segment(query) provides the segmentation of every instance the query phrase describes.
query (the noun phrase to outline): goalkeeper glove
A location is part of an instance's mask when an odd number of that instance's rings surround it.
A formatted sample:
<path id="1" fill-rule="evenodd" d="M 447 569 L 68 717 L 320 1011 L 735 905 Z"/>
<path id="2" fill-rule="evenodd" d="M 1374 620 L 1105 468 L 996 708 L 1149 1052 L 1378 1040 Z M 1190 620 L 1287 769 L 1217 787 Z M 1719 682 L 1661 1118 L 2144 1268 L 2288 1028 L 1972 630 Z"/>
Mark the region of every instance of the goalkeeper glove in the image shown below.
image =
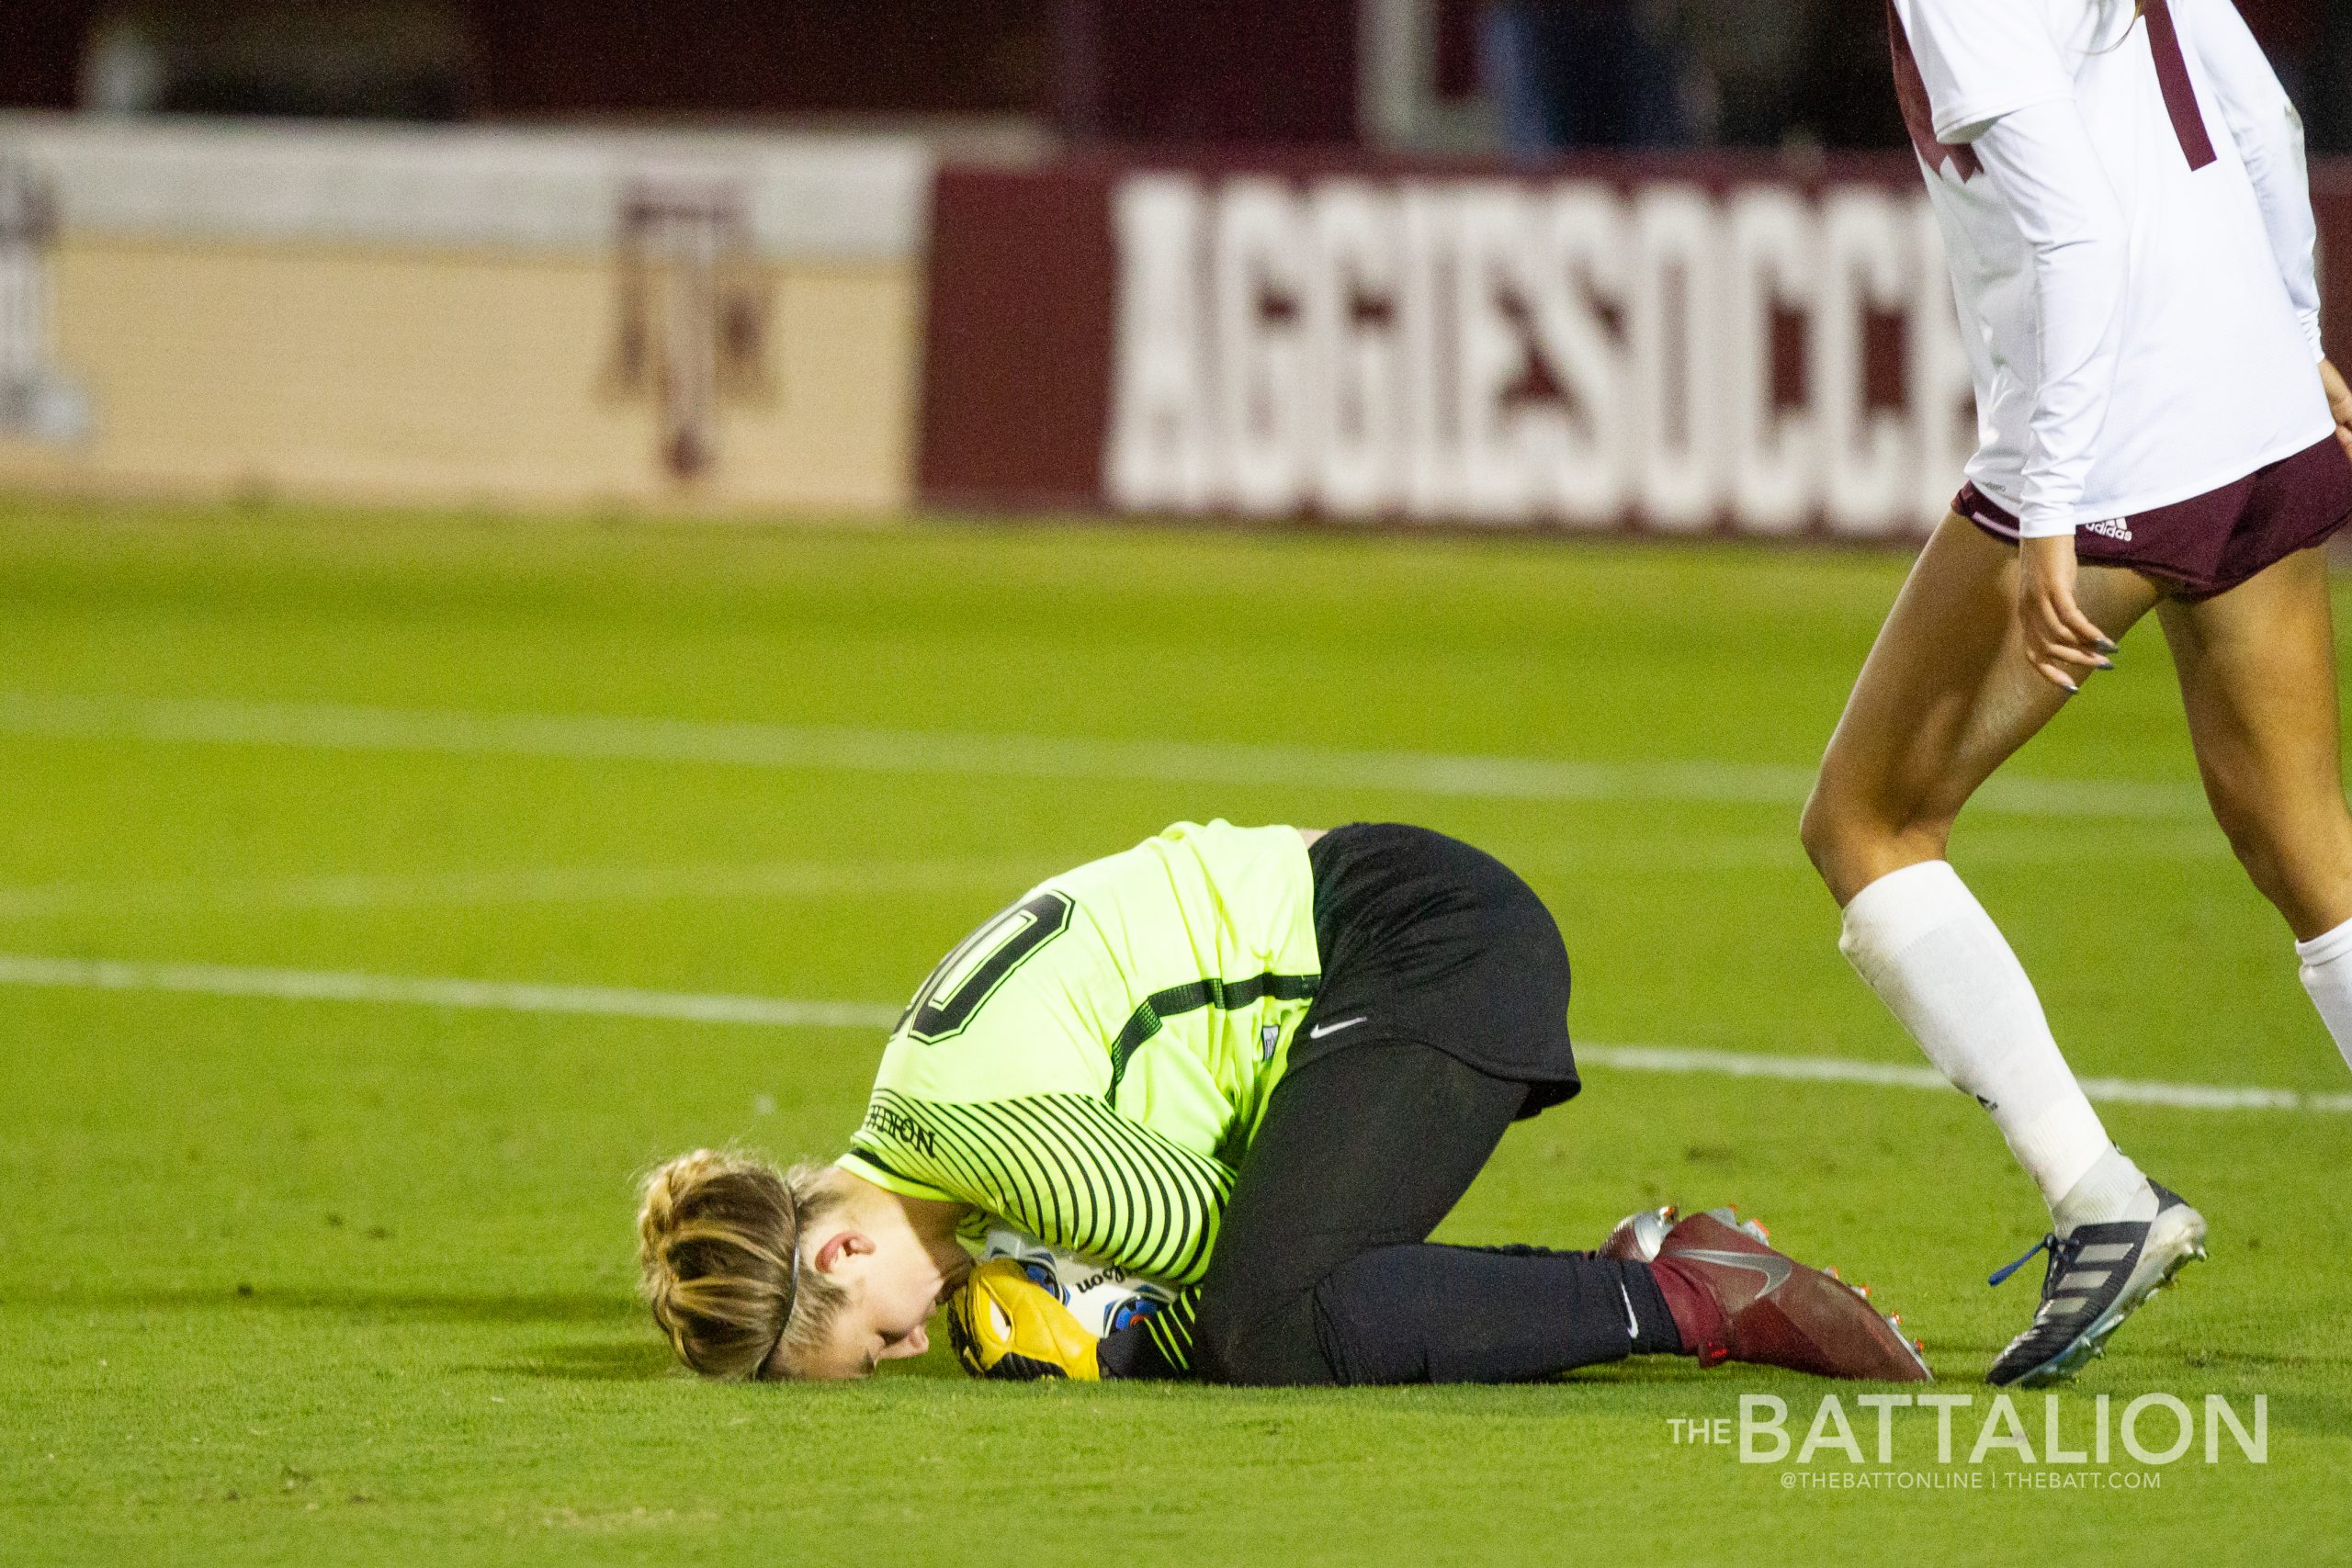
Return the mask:
<path id="1" fill-rule="evenodd" d="M 979 1265 L 947 1303 L 947 1324 L 951 1345 L 961 1365 L 973 1377 L 1006 1381 L 1052 1379 L 1099 1382 L 1098 1338 L 1088 1332 L 1054 1294 L 1034 1282 L 1014 1259 L 1001 1258 Z"/>

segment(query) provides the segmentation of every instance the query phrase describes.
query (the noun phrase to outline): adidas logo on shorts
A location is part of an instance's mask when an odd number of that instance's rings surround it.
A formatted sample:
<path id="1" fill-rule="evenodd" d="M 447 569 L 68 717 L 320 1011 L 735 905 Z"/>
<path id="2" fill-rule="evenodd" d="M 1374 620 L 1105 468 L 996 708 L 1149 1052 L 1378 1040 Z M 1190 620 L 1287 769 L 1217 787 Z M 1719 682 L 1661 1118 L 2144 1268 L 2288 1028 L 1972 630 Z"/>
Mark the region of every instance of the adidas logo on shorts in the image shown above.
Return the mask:
<path id="1" fill-rule="evenodd" d="M 2127 522 L 2120 518 L 2089 523 L 2083 525 L 2086 531 L 2128 543 L 2132 541 L 2132 535 Z"/>

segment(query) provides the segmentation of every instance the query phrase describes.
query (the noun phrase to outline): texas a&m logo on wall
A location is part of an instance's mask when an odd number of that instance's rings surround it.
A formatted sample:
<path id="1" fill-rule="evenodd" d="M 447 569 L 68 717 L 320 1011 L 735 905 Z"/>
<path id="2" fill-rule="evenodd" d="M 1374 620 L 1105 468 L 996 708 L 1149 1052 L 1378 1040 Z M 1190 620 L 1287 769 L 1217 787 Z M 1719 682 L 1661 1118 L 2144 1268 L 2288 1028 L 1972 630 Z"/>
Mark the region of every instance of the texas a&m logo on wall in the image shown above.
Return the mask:
<path id="1" fill-rule="evenodd" d="M 0 435 L 62 442 L 82 434 L 87 427 L 86 399 L 54 367 L 49 252 L 56 233 L 55 205 L 48 187 L 32 168 L 19 162 L 0 160 Z"/>
<path id="2" fill-rule="evenodd" d="M 618 232 L 618 333 L 608 380 L 619 396 L 650 400 L 657 411 L 659 459 L 680 480 L 699 478 L 718 462 L 718 423 L 721 408 L 763 404 L 772 393 L 765 368 L 769 282 L 752 244 L 748 207 L 741 190 L 721 182 L 647 179 L 635 184 L 623 197 Z"/>

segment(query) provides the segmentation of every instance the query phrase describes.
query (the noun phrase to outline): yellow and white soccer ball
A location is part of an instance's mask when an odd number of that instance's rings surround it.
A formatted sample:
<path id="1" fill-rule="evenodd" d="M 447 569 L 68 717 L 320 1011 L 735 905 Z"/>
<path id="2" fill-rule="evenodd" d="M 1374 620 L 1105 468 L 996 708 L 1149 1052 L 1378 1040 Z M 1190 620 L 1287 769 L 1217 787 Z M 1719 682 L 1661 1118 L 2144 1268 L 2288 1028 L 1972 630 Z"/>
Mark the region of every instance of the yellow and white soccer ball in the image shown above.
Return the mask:
<path id="1" fill-rule="evenodd" d="M 1000 1225 L 987 1231 L 981 1252 L 981 1260 L 1012 1259 L 1032 1281 L 1057 1298 L 1084 1330 L 1099 1338 L 1109 1336 L 1174 1302 L 1177 1292 L 1166 1283 L 1136 1275 L 1121 1268 L 1058 1249 L 1011 1227 Z"/>

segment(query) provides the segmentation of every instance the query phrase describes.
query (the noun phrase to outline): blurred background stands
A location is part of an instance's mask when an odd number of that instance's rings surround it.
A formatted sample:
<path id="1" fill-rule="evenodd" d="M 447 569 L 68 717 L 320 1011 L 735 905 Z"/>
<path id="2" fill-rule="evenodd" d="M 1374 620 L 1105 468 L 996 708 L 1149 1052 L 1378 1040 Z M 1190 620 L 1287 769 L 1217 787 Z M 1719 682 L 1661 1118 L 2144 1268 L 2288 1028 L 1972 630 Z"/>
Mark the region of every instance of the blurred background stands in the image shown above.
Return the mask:
<path id="1" fill-rule="evenodd" d="M 435 120 L 781 121 L 929 129 L 969 145 L 997 141 L 1017 149 L 1097 142 L 1345 144 L 1534 155 L 1563 148 L 1814 145 L 1840 150 L 1901 146 L 1887 76 L 1884 0 L 1268 0 L 1246 6 L 1191 0 L 13 0 L 0 66 L 0 107 Z M 2242 8 L 2306 109 L 2317 151 L 2352 150 L 2352 6 L 2316 0 L 2242 0 Z"/>

